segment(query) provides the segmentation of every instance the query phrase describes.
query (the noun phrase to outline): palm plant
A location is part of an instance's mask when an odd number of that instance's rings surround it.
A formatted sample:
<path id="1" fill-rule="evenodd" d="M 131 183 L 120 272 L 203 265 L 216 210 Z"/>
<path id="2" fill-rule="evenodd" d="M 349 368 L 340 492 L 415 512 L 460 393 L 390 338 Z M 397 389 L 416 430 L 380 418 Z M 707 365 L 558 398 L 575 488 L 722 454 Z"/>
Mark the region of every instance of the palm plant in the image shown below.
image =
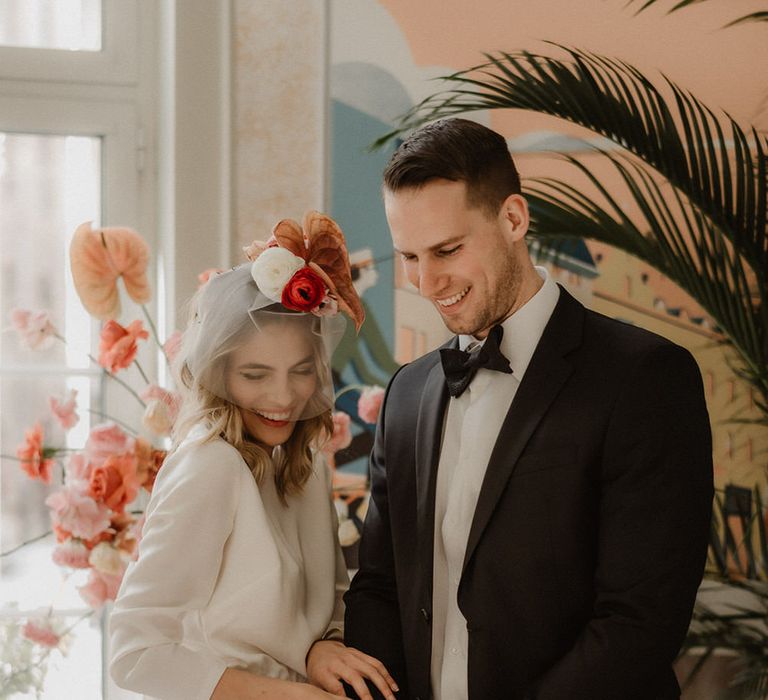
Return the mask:
<path id="1" fill-rule="evenodd" d="M 570 156 L 565 158 L 590 185 L 594 195 L 556 178 L 533 178 L 526 187 L 535 235 L 547 241 L 575 237 L 599 240 L 636 256 L 675 282 L 707 311 L 738 355 L 737 373 L 751 385 L 761 416 L 759 422 L 768 426 L 768 236 L 767 220 L 768 140 L 754 128 L 743 128 L 726 114 L 717 113 L 670 80 L 663 79 L 663 90 L 637 69 L 622 61 L 559 45 L 567 57 L 563 59 L 526 52 L 486 54 L 486 63 L 443 77 L 448 88 L 423 100 L 402 117 L 396 129 L 378 140 L 376 146 L 429 120 L 487 109 L 525 109 L 559 117 L 611 140 L 618 148 L 595 148 L 618 174 L 635 213 L 610 191 L 587 164 Z"/>
<path id="2" fill-rule="evenodd" d="M 739 17 L 724 26 L 729 27 L 752 22 L 763 22 L 768 21 L 768 11 L 756 11 Z M 706 1 L 707 0 L 679 0 L 669 9 L 668 14 L 684 8 Z M 645 0 L 642 5 L 637 11 L 637 15 L 649 7 L 657 4 L 658 0 Z M 638 0 L 629 0 L 628 5 L 638 4 Z"/>
<path id="3" fill-rule="evenodd" d="M 737 654 L 736 671 L 731 685 L 723 696 L 723 700 L 768 698 L 768 575 L 768 525 L 760 491 L 728 486 L 724 493 L 716 491 L 707 570 L 709 582 L 717 581 L 718 585 L 708 587 L 697 600 L 689 630 L 681 654 L 694 649 L 702 653 L 683 685 L 688 683 L 717 649 L 729 649 Z"/>

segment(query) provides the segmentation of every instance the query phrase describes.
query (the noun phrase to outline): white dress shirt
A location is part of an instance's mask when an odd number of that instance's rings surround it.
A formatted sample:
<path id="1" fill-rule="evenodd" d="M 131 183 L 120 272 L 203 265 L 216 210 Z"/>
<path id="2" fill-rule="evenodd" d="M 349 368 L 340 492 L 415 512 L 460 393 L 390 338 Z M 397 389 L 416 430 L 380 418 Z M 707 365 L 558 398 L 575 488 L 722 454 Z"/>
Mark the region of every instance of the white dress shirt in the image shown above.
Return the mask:
<path id="1" fill-rule="evenodd" d="M 468 657 L 467 623 L 458 606 L 457 595 L 470 528 L 489 459 L 504 420 L 546 325 L 558 301 L 560 290 L 543 267 L 535 267 L 544 284 L 531 299 L 501 324 L 504 331 L 500 346 L 514 373 L 508 374 L 481 368 L 461 396 L 450 399 L 445 417 L 436 486 L 434 549 L 431 679 L 434 700 L 462 700 L 468 697 L 467 661 Z M 477 340 L 471 336 L 459 336 L 459 347 L 464 350 Z M 490 606 L 502 601 L 488 601 Z"/>
<path id="2" fill-rule="evenodd" d="M 240 667 L 259 675 L 292 680 L 305 680 L 305 658 L 311 644 L 335 627 L 341 628 L 343 617 L 342 595 L 349 581 L 337 537 L 336 515 L 330 497 L 330 473 L 319 454 L 313 472 L 300 494 L 287 497 L 288 508 L 281 504 L 271 477 L 259 486 L 238 451 L 222 439 L 201 444 L 202 427 L 198 426 L 166 461 L 158 475 L 150 500 L 138 560 L 128 568 L 110 619 L 112 676 L 119 686 L 163 700 L 208 700 L 226 667 Z"/>

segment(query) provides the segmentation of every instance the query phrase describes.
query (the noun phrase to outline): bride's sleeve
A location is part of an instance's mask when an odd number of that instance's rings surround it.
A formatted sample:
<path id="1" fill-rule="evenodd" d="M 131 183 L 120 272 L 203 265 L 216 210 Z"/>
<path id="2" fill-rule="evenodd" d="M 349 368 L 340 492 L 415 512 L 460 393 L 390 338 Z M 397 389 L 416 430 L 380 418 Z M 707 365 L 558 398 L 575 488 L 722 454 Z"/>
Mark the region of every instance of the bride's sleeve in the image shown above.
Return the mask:
<path id="1" fill-rule="evenodd" d="M 226 667 L 222 660 L 205 650 L 194 650 L 182 644 L 184 617 L 207 606 L 219 573 L 226 541 L 232 531 L 243 470 L 239 454 L 228 444 L 217 441 L 188 447 L 183 456 L 177 454 L 160 470 L 149 505 L 137 561 L 130 566 L 123 581 L 110 620 L 111 674 L 118 686 L 165 700 L 208 700 Z"/>

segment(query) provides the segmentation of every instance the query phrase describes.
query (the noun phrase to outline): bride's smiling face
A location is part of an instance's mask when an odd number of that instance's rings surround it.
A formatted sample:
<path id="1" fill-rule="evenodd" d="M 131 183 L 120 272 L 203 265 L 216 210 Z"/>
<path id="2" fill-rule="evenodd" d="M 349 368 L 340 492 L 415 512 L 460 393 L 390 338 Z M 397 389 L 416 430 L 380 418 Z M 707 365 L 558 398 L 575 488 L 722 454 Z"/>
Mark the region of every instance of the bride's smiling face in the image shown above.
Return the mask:
<path id="1" fill-rule="evenodd" d="M 265 332 L 255 331 L 229 356 L 225 374 L 229 400 L 239 408 L 246 428 L 253 439 L 264 446 L 271 447 L 285 443 L 291 435 L 309 400 L 316 391 L 318 384 L 316 361 L 310 336 L 306 328 L 296 323 L 274 323 Z"/>

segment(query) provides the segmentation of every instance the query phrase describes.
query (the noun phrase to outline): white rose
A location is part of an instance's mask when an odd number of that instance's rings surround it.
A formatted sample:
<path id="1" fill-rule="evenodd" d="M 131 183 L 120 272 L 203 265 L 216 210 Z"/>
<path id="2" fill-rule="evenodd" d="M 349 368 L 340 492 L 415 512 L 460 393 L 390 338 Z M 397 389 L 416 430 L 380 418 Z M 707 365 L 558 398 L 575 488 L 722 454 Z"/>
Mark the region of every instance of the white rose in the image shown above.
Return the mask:
<path id="1" fill-rule="evenodd" d="M 126 563 L 121 552 L 110 544 L 105 542 L 101 542 L 94 547 L 89 556 L 89 563 L 95 569 L 104 573 L 112 575 L 119 575 L 123 573 Z"/>
<path id="2" fill-rule="evenodd" d="M 284 248 L 278 247 L 265 249 L 251 265 L 251 275 L 261 292 L 270 299 L 277 302 L 281 301 L 283 289 L 295 273 L 305 266 L 305 261 Z"/>
<path id="3" fill-rule="evenodd" d="M 360 539 L 360 534 L 354 522 L 350 519 L 340 521 L 338 532 L 341 546 L 348 546 L 352 545 Z"/>

